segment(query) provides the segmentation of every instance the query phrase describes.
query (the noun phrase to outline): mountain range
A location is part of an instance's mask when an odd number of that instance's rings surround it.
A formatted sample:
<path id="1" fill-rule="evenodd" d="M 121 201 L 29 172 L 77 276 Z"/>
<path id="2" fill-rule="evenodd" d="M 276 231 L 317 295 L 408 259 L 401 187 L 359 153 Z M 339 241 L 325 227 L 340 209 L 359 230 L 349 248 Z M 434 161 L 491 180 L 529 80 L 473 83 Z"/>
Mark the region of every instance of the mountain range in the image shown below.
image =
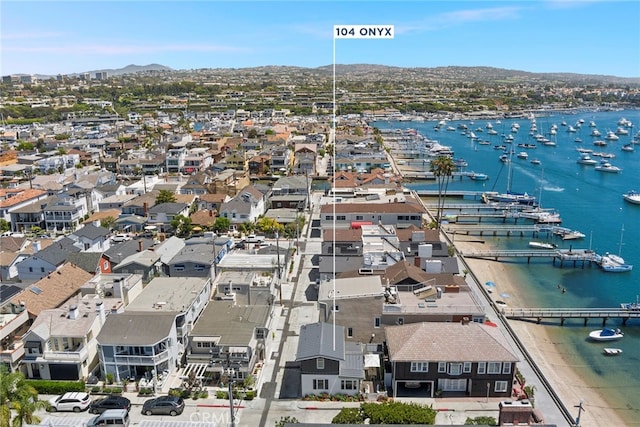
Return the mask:
<path id="1" fill-rule="evenodd" d="M 422 67 L 410 68 L 372 64 L 336 64 L 336 74 L 342 76 L 386 78 L 395 80 L 400 78 L 406 81 L 411 81 L 415 78 L 422 80 L 481 82 L 488 83 L 511 83 L 519 81 L 562 82 L 577 84 L 606 84 L 640 85 L 640 77 L 629 78 L 606 75 L 599 75 L 555 72 L 551 73 L 536 73 L 524 71 L 482 66 L 470 66 Z M 223 69 L 219 68 L 211 69 L 212 72 L 219 73 L 231 72 L 236 74 L 265 72 L 274 73 L 316 73 L 321 76 L 330 76 L 333 72 L 333 65 L 327 65 L 314 68 L 291 66 L 273 66 Z M 137 65 L 131 64 L 121 68 L 92 70 L 84 72 L 93 76 L 98 72 L 107 72 L 109 77 L 150 71 L 173 72 L 185 73 L 190 70 L 175 70 L 170 67 L 159 64 Z M 55 76 L 41 75 L 36 76 L 41 79 L 53 78 Z"/>

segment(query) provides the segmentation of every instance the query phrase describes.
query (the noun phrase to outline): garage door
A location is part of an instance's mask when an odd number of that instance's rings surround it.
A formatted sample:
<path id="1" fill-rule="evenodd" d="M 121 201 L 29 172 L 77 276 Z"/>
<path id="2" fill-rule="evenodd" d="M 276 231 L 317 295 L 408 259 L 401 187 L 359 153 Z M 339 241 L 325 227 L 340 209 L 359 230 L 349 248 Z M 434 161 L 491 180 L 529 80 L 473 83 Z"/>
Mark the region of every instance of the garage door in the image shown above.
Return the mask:
<path id="1" fill-rule="evenodd" d="M 458 392 L 462 391 L 462 392 L 466 391 L 466 379 L 439 379 L 438 384 L 438 388 L 444 391 L 454 391 Z"/>
<path id="2" fill-rule="evenodd" d="M 49 364 L 49 369 L 50 375 L 52 380 L 79 380 L 78 369 L 76 365 L 66 364 Z"/>

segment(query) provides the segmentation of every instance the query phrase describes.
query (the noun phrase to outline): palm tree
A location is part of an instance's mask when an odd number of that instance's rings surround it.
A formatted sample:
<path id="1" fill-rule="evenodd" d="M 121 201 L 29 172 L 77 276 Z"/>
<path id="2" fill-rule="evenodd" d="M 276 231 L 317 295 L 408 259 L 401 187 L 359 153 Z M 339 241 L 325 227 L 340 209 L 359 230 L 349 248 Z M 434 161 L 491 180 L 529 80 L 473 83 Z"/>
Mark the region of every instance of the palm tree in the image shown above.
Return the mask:
<path id="1" fill-rule="evenodd" d="M 6 368 L 0 366 L 0 427 L 20 427 L 25 423 L 31 424 L 40 422 L 39 418 L 32 414 L 40 409 L 46 409 L 49 403 L 38 400 L 38 393 L 36 389 L 25 381 L 24 375 L 20 372 L 8 372 Z M 11 421 L 12 411 L 16 415 Z"/>
<path id="2" fill-rule="evenodd" d="M 447 191 L 448 185 L 455 169 L 455 165 L 452 159 L 446 156 L 440 156 L 430 163 L 430 171 L 433 172 L 436 178 L 438 186 L 438 197 L 436 217 L 436 226 L 439 231 L 441 229 L 442 215 L 444 207 L 444 203 Z"/>

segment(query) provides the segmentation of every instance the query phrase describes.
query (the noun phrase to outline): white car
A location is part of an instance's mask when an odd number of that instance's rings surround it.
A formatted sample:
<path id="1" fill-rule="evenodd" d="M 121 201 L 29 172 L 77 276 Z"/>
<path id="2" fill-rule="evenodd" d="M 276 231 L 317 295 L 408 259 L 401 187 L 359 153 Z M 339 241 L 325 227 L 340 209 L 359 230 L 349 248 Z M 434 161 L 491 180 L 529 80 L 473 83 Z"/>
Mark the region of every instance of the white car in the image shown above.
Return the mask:
<path id="1" fill-rule="evenodd" d="M 111 238 L 111 241 L 114 243 L 119 243 L 124 242 L 130 240 L 130 238 L 128 235 L 124 234 L 117 234 Z"/>
<path id="2" fill-rule="evenodd" d="M 90 395 L 84 392 L 69 392 L 50 399 L 49 402 L 52 411 L 67 411 L 80 412 L 86 410 L 90 406 L 91 402 Z"/>

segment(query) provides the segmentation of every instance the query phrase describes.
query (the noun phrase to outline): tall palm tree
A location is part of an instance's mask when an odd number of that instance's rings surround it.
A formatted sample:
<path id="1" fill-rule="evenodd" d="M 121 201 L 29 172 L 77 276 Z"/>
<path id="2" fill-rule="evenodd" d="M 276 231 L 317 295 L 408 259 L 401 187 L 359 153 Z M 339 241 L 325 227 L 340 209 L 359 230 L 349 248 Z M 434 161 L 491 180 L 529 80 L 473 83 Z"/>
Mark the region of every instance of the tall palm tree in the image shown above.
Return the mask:
<path id="1" fill-rule="evenodd" d="M 433 172 L 436 178 L 438 187 L 438 196 L 436 218 L 436 226 L 439 231 L 441 228 L 442 216 L 444 207 L 444 203 L 449 183 L 455 169 L 455 164 L 452 158 L 447 156 L 442 156 L 437 158 L 430 163 L 430 171 Z"/>
<path id="2" fill-rule="evenodd" d="M 0 366 L 0 427 L 20 427 L 25 423 L 40 423 L 39 418 L 32 414 L 39 409 L 46 409 L 48 406 L 47 402 L 38 400 L 38 393 L 36 389 L 25 381 L 24 375 L 20 372 L 8 372 L 6 368 Z M 11 421 L 12 411 L 15 416 Z"/>

